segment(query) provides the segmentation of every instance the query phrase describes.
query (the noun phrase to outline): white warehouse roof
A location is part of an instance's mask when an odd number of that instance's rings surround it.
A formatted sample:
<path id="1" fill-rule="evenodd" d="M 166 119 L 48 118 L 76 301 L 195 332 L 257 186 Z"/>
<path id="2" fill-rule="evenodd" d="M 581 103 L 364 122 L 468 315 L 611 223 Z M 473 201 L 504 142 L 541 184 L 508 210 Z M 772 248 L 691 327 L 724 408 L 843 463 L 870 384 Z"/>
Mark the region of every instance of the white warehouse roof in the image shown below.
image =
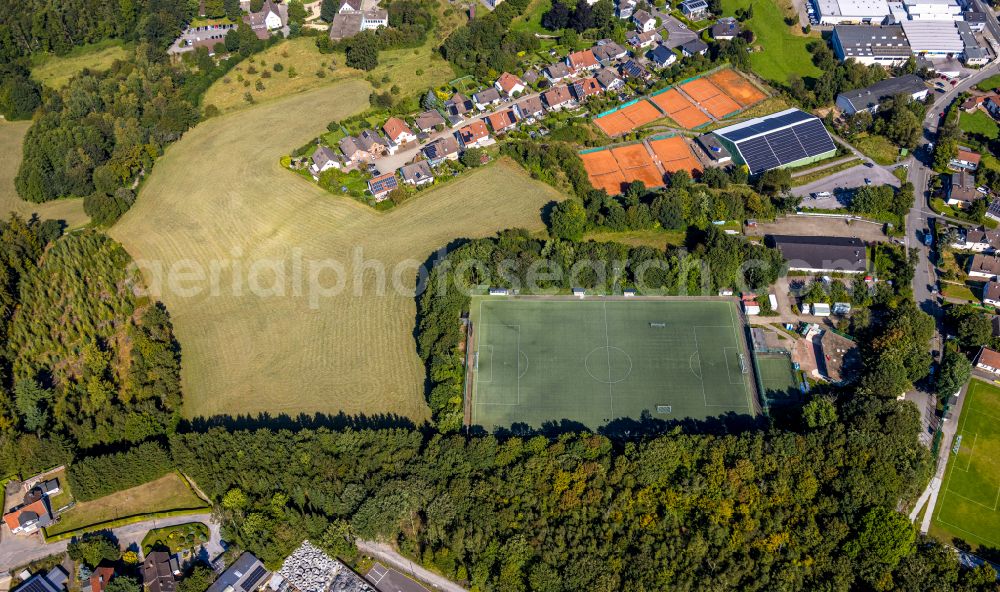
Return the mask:
<path id="1" fill-rule="evenodd" d="M 877 18 L 879 21 L 890 13 L 888 4 L 886 0 L 816 0 L 821 17 L 839 17 L 845 20 L 855 17 L 859 20 L 866 18 Z"/>
<path id="2" fill-rule="evenodd" d="M 901 25 L 914 54 L 922 53 L 943 54 L 949 53 L 960 54 L 965 48 L 954 22 L 927 21 L 903 21 Z"/>

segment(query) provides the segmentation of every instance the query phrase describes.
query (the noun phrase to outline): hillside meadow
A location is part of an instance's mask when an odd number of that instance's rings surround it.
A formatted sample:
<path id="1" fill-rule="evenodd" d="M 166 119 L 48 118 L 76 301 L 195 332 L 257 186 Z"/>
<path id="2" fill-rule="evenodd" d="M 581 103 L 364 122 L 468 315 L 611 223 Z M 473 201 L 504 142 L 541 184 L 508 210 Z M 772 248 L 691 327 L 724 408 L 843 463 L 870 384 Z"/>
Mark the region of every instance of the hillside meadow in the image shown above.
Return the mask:
<path id="1" fill-rule="evenodd" d="M 34 212 L 44 219 L 55 219 L 64 220 L 68 227 L 72 228 L 88 223 L 89 217 L 83 212 L 83 199 L 62 199 L 39 204 L 23 201 L 15 191 L 14 180 L 22 158 L 22 141 L 32 122 L 28 121 L 9 122 L 0 119 L 0 152 L 3 156 L 0 160 L 0 216 L 6 218 L 12 212 L 29 218 Z"/>
<path id="2" fill-rule="evenodd" d="M 507 161 L 496 162 L 381 214 L 350 198 L 333 195 L 280 167 L 279 159 L 289 146 L 301 145 L 322 130 L 321 123 L 366 109 L 370 86 L 356 79 L 267 103 L 203 122 L 169 148 L 142 189 L 134 206 L 110 231 L 143 266 L 152 292 L 170 309 L 175 333 L 183 349 L 182 372 L 186 417 L 268 413 L 398 414 L 419 422 L 429 417 L 424 395 L 424 368 L 416 353 L 414 337 L 416 269 L 436 250 L 458 239 L 488 236 L 501 229 L 518 226 L 542 230 L 541 208 L 563 196 Z M 345 288 L 335 295 L 320 297 L 312 290 L 294 291 L 294 260 L 302 261 L 303 277 L 327 264 L 339 266 L 343 273 L 317 275 L 330 288 L 341 276 Z M 208 281 L 182 281 L 178 290 L 156 280 L 157 269 L 185 272 L 218 269 L 215 290 Z M 256 280 L 274 290 L 249 290 L 251 269 L 261 265 Z M 397 283 L 379 292 L 376 269 L 385 269 L 386 284 Z M 288 271 L 279 282 L 281 265 Z"/>

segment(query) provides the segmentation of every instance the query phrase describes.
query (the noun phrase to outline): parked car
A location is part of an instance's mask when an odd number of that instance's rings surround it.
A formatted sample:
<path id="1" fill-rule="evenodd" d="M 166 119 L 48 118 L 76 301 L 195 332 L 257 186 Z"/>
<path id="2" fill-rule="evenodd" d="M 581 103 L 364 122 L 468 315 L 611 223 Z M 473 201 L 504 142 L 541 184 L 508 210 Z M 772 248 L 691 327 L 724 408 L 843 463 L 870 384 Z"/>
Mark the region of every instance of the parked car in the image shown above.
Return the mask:
<path id="1" fill-rule="evenodd" d="M 869 161 L 864 163 L 864 166 L 868 168 L 874 168 L 874 163 L 873 163 Z"/>
<path id="2" fill-rule="evenodd" d="M 866 186 L 871 185 L 872 183 L 871 179 L 869 178 L 865 178 L 864 181 Z"/>

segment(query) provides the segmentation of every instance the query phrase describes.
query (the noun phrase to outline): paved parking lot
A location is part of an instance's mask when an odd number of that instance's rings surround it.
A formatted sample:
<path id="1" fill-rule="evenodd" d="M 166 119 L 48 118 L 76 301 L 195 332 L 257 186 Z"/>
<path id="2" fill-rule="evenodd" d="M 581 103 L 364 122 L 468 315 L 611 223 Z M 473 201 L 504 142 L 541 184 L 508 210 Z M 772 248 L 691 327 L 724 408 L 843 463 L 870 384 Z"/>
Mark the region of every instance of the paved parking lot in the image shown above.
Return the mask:
<path id="1" fill-rule="evenodd" d="M 380 592 L 429 592 L 429 590 L 414 580 L 399 572 L 393 569 L 386 567 L 379 563 L 375 563 L 365 576 L 368 581 Z"/>
<path id="2" fill-rule="evenodd" d="M 900 187 L 900 181 L 891 171 L 879 166 L 869 168 L 862 165 L 858 165 L 804 185 L 792 188 L 791 194 L 806 198 L 813 193 L 828 192 L 833 193 L 836 197 L 819 200 L 805 199 L 802 205 L 813 208 L 834 209 L 844 207 L 849 202 L 851 190 L 865 185 L 865 178 L 870 179 L 873 185 L 890 185 L 894 187 Z"/>

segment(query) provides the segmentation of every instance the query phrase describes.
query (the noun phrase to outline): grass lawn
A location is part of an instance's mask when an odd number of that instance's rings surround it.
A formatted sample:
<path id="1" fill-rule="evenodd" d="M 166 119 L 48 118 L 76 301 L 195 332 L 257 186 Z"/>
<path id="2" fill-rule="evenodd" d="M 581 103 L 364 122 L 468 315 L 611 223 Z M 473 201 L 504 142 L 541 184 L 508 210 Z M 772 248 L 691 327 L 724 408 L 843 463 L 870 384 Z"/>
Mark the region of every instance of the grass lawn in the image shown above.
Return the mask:
<path id="1" fill-rule="evenodd" d="M 147 554 L 157 547 L 164 547 L 169 549 L 171 553 L 178 553 L 183 550 L 192 548 L 208 541 L 210 536 L 209 528 L 204 524 L 197 521 L 183 524 L 150 530 L 143 538 L 142 543 L 143 554 Z"/>
<path id="2" fill-rule="evenodd" d="M 511 25 L 511 30 L 524 31 L 545 35 L 559 35 L 558 31 L 554 32 L 546 29 L 541 25 L 541 21 L 543 14 L 551 8 L 551 0 L 532 0 L 524 14 L 514 19 Z"/>
<path id="3" fill-rule="evenodd" d="M 618 242 L 634 246 L 649 246 L 661 249 L 669 245 L 680 246 L 685 243 L 686 232 L 682 230 L 677 231 L 660 229 L 625 231 L 621 232 L 607 231 L 597 231 L 589 232 L 584 236 L 584 240 L 593 240 L 599 242 Z"/>
<path id="4" fill-rule="evenodd" d="M 74 499 L 72 493 L 69 482 L 67 478 L 65 468 L 49 477 L 57 479 L 59 483 L 60 492 L 54 496 L 50 498 L 50 506 L 53 512 L 54 512 L 70 503 Z"/>
<path id="5" fill-rule="evenodd" d="M 51 54 L 44 54 L 32 60 L 32 77 L 40 83 L 53 88 L 59 88 L 65 85 L 71 77 L 86 68 L 97 70 L 107 69 L 116 59 L 123 59 L 128 55 L 129 51 L 123 43 L 119 41 L 109 40 L 93 44 L 77 47 L 64 56 L 58 56 Z"/>
<path id="6" fill-rule="evenodd" d="M 22 156 L 22 141 L 31 123 L 27 121 L 9 122 L 0 120 L 0 154 L 5 155 L 0 160 L 0 217 L 6 219 L 11 211 L 27 217 L 36 212 L 42 219 L 57 219 L 65 221 L 70 228 L 89 223 L 89 217 L 83 212 L 83 199 L 63 199 L 37 204 L 22 200 L 16 193 L 14 181 Z"/>
<path id="7" fill-rule="evenodd" d="M 174 510 L 207 507 L 205 501 L 193 493 L 181 476 L 172 472 L 157 480 L 88 502 L 81 502 L 63 514 L 55 525 L 46 531 L 50 536 L 126 517 Z"/>
<path id="8" fill-rule="evenodd" d="M 947 282 L 941 282 L 941 287 L 942 293 L 945 297 L 964 300 L 975 303 L 978 303 L 980 300 L 974 293 L 970 287 L 966 284 L 959 284 Z"/>
<path id="9" fill-rule="evenodd" d="M 418 48 L 392 50 L 379 52 L 379 66 L 369 73 L 346 67 L 342 53 L 321 54 L 316 47 L 314 39 L 309 36 L 286 41 L 272 47 L 235 67 L 228 75 L 214 83 L 205 94 L 203 105 L 211 104 L 226 112 L 250 106 L 243 96 L 249 92 L 256 102 L 266 102 L 321 87 L 347 79 L 367 79 L 377 85 L 380 91 L 389 91 L 394 84 L 399 87 L 400 96 L 410 96 L 454 78 L 453 68 L 434 49 L 441 41 L 432 38 L 424 45 Z M 310 117 L 316 109 L 307 109 L 295 116 Z M 275 63 L 283 64 L 281 73 L 273 70 Z M 264 84 L 264 90 L 258 91 L 255 84 L 259 80 Z M 270 71 L 270 78 L 262 78 L 261 73 L 266 70 Z M 388 76 L 389 83 L 380 82 Z M 258 73 L 250 74 L 251 67 Z"/>
<path id="10" fill-rule="evenodd" d="M 978 83 L 976 86 L 977 89 L 984 92 L 988 92 L 1000 87 L 1000 75 L 995 75 L 987 78 Z"/>
<path id="11" fill-rule="evenodd" d="M 816 78 L 822 73 L 812 62 L 812 57 L 806 46 L 811 41 L 821 39 L 818 33 L 810 37 L 802 36 L 797 25 L 792 27 L 785 24 L 784 19 L 786 12 L 777 2 L 752 2 L 748 0 L 722 0 L 723 14 L 733 16 L 736 10 L 753 5 L 753 18 L 749 20 L 750 26 L 757 36 L 753 46 L 760 49 L 751 54 L 751 63 L 754 72 L 763 78 L 781 85 L 786 85 L 790 74 L 799 74 L 803 79 Z"/>
<path id="12" fill-rule="evenodd" d="M 953 538 L 965 540 L 975 548 L 982 546 L 993 548 L 1000 547 L 1000 463 L 1000 395 L 1000 387 L 974 378 L 969 384 L 958 425 L 955 442 L 961 438 L 957 454 L 953 450 L 949 457 L 948 465 L 937 504 L 933 523 L 937 528 L 937 535 L 950 544 Z"/>
<path id="13" fill-rule="evenodd" d="M 280 167 L 282 153 L 315 137 L 327 120 L 341 119 L 368 106 L 369 85 L 356 79 L 204 121 L 167 149 L 142 188 L 135 204 L 109 232 L 137 259 L 163 262 L 166 269 L 185 260 L 206 269 L 220 261 L 230 263 L 219 277 L 221 289 L 213 296 L 208 283 L 201 292 L 173 290 L 164 284 L 151 290 L 169 308 L 178 340 L 184 344 L 183 385 L 185 391 L 184 414 L 189 417 L 225 414 L 344 412 L 350 414 L 392 414 L 421 421 L 429 417 L 424 394 L 425 369 L 414 344 L 416 267 L 441 247 L 458 238 L 486 237 L 506 228 L 544 229 L 541 208 L 564 196 L 506 160 L 496 162 L 429 191 L 383 214 L 350 198 L 336 196 Z M 343 275 L 327 269 L 318 280 L 329 292 L 304 288 L 298 296 L 291 290 L 292 272 L 288 273 L 284 296 L 251 291 L 245 279 L 248 266 L 260 261 L 292 262 L 301 257 L 305 281 L 311 265 L 342 264 Z M 385 270 L 386 282 L 378 292 L 378 268 Z M 292 116 L 316 111 L 322 105 L 320 118 Z M 242 290 L 230 269 L 234 267 L 243 275 Z"/>
<path id="14" fill-rule="evenodd" d="M 859 135 L 853 139 L 851 143 L 859 150 L 880 165 L 888 165 L 893 163 L 897 160 L 899 153 L 899 147 L 895 145 L 885 137 L 877 135 Z"/>
<path id="15" fill-rule="evenodd" d="M 959 125 L 963 132 L 981 135 L 991 139 L 996 139 L 1000 133 L 1000 128 L 992 117 L 984 111 L 978 110 L 970 114 L 964 112 L 960 114 L 960 121 Z"/>

